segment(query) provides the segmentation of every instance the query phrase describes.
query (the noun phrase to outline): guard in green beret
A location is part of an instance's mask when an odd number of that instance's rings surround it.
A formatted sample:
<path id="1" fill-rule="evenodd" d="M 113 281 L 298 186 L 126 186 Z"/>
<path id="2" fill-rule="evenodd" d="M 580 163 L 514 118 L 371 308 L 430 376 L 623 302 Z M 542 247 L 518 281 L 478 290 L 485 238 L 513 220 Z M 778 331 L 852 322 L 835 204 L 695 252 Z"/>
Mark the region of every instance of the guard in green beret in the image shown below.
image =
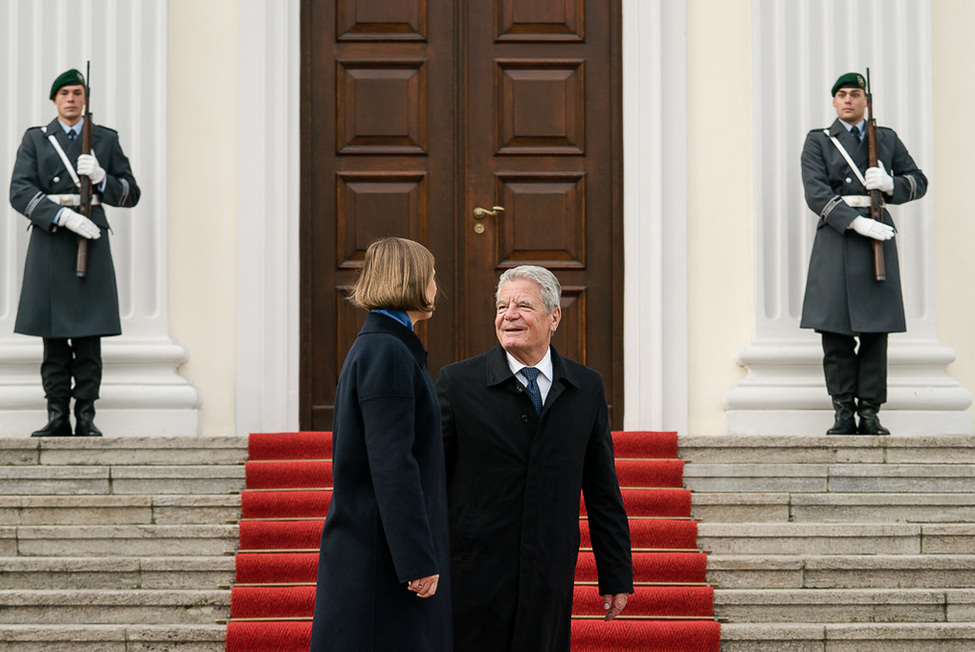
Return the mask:
<path id="1" fill-rule="evenodd" d="M 10 204 L 30 221 L 31 232 L 14 332 L 43 338 L 44 350 L 40 373 L 47 403 L 48 423 L 31 436 L 101 436 L 93 421 L 102 377 L 101 337 L 121 334 L 117 285 L 108 234 L 110 229 L 103 206 L 132 207 L 138 203 L 141 193 L 115 131 L 100 125 L 91 124 L 91 153 L 81 154 L 86 98 L 85 77 L 73 68 L 59 75 L 52 84 L 50 96 L 58 116 L 45 126 L 28 128 L 17 153 L 10 188 Z M 94 191 L 90 219 L 80 213 L 79 176 L 89 176 Z M 79 237 L 88 240 L 87 276 L 78 278 L 75 271 Z M 74 397 L 75 426 L 72 430 L 69 407 Z"/>
<path id="2" fill-rule="evenodd" d="M 905 203 L 924 197 L 929 182 L 893 129 L 877 126 L 877 166 L 868 168 L 869 145 L 866 128 L 866 81 L 860 73 L 852 72 L 840 76 L 832 87 L 833 105 L 838 117 L 829 128 L 809 131 L 800 158 L 806 203 L 818 219 L 806 283 L 800 326 L 818 331 L 823 339 L 825 382 L 833 404 L 835 419 L 827 434 L 890 434 L 881 424 L 878 413 L 887 398 L 887 334 L 906 331 L 894 223 L 886 206 Z M 887 280 L 875 280 L 873 242 L 882 242 Z M 870 219 L 870 190 L 881 190 L 883 222 Z"/>

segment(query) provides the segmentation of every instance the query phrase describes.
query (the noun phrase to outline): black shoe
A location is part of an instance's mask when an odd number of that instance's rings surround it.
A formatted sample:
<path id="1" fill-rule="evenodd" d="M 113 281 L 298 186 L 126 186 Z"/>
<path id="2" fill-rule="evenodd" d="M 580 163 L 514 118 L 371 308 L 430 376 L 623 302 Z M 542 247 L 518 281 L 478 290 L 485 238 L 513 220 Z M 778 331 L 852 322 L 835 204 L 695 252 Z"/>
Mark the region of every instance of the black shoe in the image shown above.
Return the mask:
<path id="1" fill-rule="evenodd" d="M 857 434 L 857 426 L 854 418 L 856 406 L 854 396 L 838 396 L 832 398 L 832 403 L 834 408 L 835 418 L 833 427 L 827 431 L 827 435 Z"/>
<path id="2" fill-rule="evenodd" d="M 43 428 L 32 433 L 30 437 L 51 437 L 72 436 L 71 425 L 69 419 L 69 401 L 66 397 L 65 399 L 48 399 L 47 406 L 49 421 Z"/>
<path id="3" fill-rule="evenodd" d="M 75 436 L 90 437 L 98 437 L 102 436 L 102 432 L 94 425 L 93 421 L 95 414 L 94 401 L 85 399 L 76 399 L 74 411 L 76 419 Z"/>
<path id="4" fill-rule="evenodd" d="M 878 417 L 879 405 L 861 400 L 858 409 L 859 422 L 858 433 L 866 435 L 890 435 L 890 431 L 882 426 Z"/>

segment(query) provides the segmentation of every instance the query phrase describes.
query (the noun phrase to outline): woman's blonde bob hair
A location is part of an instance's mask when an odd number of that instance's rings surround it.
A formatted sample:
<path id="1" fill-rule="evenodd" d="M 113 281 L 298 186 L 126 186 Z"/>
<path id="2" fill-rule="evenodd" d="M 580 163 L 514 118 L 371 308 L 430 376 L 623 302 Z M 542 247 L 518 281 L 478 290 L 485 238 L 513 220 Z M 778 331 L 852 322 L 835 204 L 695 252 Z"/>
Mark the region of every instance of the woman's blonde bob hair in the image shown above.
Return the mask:
<path id="1" fill-rule="evenodd" d="M 388 237 L 373 242 L 366 251 L 362 270 L 349 298 L 356 305 L 368 310 L 379 309 L 425 312 L 432 312 L 435 305 L 426 297 L 426 290 L 434 274 L 435 260 L 430 251 L 416 241 L 395 237 Z"/>

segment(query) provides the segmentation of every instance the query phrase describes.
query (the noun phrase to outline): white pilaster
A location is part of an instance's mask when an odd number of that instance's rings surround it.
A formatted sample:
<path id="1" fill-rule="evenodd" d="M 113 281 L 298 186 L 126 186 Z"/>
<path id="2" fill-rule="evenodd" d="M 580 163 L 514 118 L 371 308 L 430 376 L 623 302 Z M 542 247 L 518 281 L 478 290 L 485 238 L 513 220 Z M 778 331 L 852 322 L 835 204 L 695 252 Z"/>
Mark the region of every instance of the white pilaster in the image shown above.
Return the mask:
<path id="1" fill-rule="evenodd" d="M 238 8 L 238 125 L 251 125 L 258 137 L 246 139 L 246 149 L 238 158 L 238 201 L 237 430 L 240 435 L 262 431 L 297 430 L 299 410 L 300 287 L 299 248 L 300 9 L 298 0 L 267 2 L 263 0 L 242 0 Z"/>
<path id="2" fill-rule="evenodd" d="M 753 0 L 753 76 L 756 249 L 756 340 L 739 354 L 748 374 L 726 398 L 729 434 L 819 434 L 832 424 L 832 412 L 823 377 L 821 341 L 816 333 L 799 329 L 799 319 L 816 218 L 804 203 L 799 161 L 805 135 L 809 129 L 829 126 L 835 118 L 828 89 L 841 73 L 870 69 L 875 113 L 880 124 L 894 128 L 929 179 L 936 179 L 933 161 L 932 113 L 931 0 L 874 0 L 852 3 L 841 0 Z M 908 328 L 906 333 L 892 335 L 889 344 L 889 392 L 881 420 L 896 434 L 972 433 L 971 394 L 944 373 L 955 354 L 935 336 L 933 239 L 934 205 L 930 194 L 921 200 L 893 208 Z"/>
<path id="3" fill-rule="evenodd" d="M 0 80 L 5 109 L 0 121 L 0 179 L 9 182 L 14 154 L 27 127 L 48 123 L 56 114 L 47 94 L 56 75 L 72 67 L 83 70 L 90 60 L 93 119 L 118 130 L 142 192 L 140 204 L 132 209 L 107 208 L 119 291 L 123 336 L 103 339 L 104 373 L 97 422 L 102 431 L 112 435 L 196 435 L 198 431 L 197 391 L 176 372 L 186 352 L 169 337 L 166 179 L 167 123 L 167 4 L 151 0 L 90 0 L 86 2 L 7 0 L 0 10 L 5 55 Z M 39 373 L 42 348 L 41 340 L 13 334 L 28 239 L 27 220 L 4 202 L 0 214 L 0 436 L 25 435 L 47 421 Z"/>
<path id="4" fill-rule="evenodd" d="M 623 0 L 623 63 L 624 199 L 624 326 L 625 428 L 687 431 L 688 416 L 687 295 L 687 232 L 685 219 L 664 219 L 687 214 L 686 146 L 686 3 L 682 0 Z"/>

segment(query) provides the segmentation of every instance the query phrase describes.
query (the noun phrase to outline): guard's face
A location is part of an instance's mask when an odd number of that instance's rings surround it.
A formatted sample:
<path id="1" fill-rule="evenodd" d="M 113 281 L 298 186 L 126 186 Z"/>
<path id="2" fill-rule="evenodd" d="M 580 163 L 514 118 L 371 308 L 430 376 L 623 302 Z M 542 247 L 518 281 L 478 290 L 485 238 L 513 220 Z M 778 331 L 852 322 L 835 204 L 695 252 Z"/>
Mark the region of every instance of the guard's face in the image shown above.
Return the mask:
<path id="1" fill-rule="evenodd" d="M 837 92 L 833 99 L 833 105 L 836 110 L 839 119 L 849 124 L 858 124 L 864 117 L 866 106 L 866 96 L 863 90 L 858 88 L 841 88 Z"/>
<path id="2" fill-rule="evenodd" d="M 523 364 L 534 365 L 544 356 L 550 343 L 551 334 L 556 331 L 561 317 L 561 310 L 558 306 L 550 313 L 546 313 L 541 297 L 541 290 L 538 284 L 530 280 L 516 279 L 505 283 L 499 291 L 495 324 L 497 337 L 503 348 Z"/>
<path id="3" fill-rule="evenodd" d="M 53 101 L 56 106 L 59 118 L 66 124 L 73 125 L 81 118 L 85 102 L 84 85 L 68 85 L 60 88 L 57 92 Z"/>

